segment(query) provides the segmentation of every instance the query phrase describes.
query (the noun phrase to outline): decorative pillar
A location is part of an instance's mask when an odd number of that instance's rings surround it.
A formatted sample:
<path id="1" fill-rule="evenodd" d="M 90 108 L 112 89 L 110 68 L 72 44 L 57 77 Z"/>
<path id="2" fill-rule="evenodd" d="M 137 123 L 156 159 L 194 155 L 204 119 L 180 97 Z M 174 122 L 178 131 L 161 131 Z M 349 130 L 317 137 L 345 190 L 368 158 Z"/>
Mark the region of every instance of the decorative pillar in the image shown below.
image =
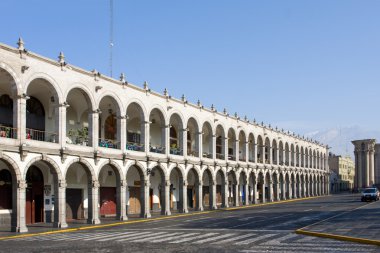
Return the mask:
<path id="1" fill-rule="evenodd" d="M 26 200 L 26 192 L 27 184 L 25 180 L 19 180 L 17 183 L 12 185 L 13 190 L 16 189 L 16 194 L 13 194 L 12 197 L 13 202 L 12 203 L 12 210 L 11 227 L 11 231 L 14 232 L 23 233 L 28 232 L 28 229 L 26 225 L 25 214 L 26 206 L 25 208 Z"/>
<path id="2" fill-rule="evenodd" d="M 56 127 L 57 135 L 58 133 L 58 139 L 55 141 L 61 144 L 61 148 L 64 148 L 66 144 L 66 119 L 67 107 L 70 106 L 66 103 L 62 103 L 64 104 L 60 104 L 58 108 L 58 115 L 55 116 L 58 117 L 58 121 L 56 120 L 58 127 Z"/>
<path id="3" fill-rule="evenodd" d="M 118 131 L 118 139 L 120 142 L 120 148 L 123 153 L 126 151 L 127 137 L 127 123 L 126 116 L 122 116 L 118 117 L 120 128 Z"/>
<path id="4" fill-rule="evenodd" d="M 198 138 L 198 152 L 199 158 L 203 158 L 203 136 L 202 132 L 198 132 L 196 138 Z M 213 153 L 215 153 L 214 151 Z"/>
<path id="5" fill-rule="evenodd" d="M 183 129 L 179 132 L 182 134 L 182 150 L 183 154 L 182 155 L 186 158 L 188 154 L 187 149 L 187 132 L 188 130 L 187 129 Z"/>
<path id="6" fill-rule="evenodd" d="M 100 224 L 99 213 L 99 188 L 100 186 L 99 181 L 95 180 L 91 181 L 93 182 L 89 182 L 89 188 L 88 186 L 89 194 L 88 213 L 88 218 L 87 223 L 92 224 Z"/>
<path id="7" fill-rule="evenodd" d="M 184 179 L 182 186 L 182 191 L 180 191 L 180 193 L 182 197 L 182 208 L 181 212 L 184 213 L 188 213 L 188 209 L 187 196 L 187 192 L 188 182 L 185 180 Z"/>
<path id="8" fill-rule="evenodd" d="M 249 205 L 249 188 L 248 181 L 247 179 L 245 186 L 244 184 L 245 191 L 244 202 L 245 200 L 245 205 Z"/>
<path id="9" fill-rule="evenodd" d="M 204 210 L 203 205 L 203 194 L 202 190 L 203 184 L 202 186 L 202 181 L 198 181 L 196 187 L 196 191 L 197 199 L 196 197 L 197 203 L 197 209 L 198 211 L 202 211 Z"/>
<path id="10" fill-rule="evenodd" d="M 215 161 L 216 157 L 216 135 L 212 135 L 212 159 L 214 159 Z"/>
<path id="11" fill-rule="evenodd" d="M 150 126 L 149 122 L 145 121 L 144 124 L 144 147 L 146 155 L 147 157 L 150 150 Z"/>
<path id="12" fill-rule="evenodd" d="M 273 182 L 270 178 L 268 188 L 268 202 L 273 202 Z"/>
<path id="13" fill-rule="evenodd" d="M 255 179 L 253 182 L 253 204 L 257 204 L 258 202 L 258 195 L 257 186 L 257 182 Z"/>
<path id="14" fill-rule="evenodd" d="M 269 164 L 273 164 L 273 158 L 272 160 L 273 156 L 273 147 L 271 146 L 269 146 L 269 153 L 268 151 L 269 155 L 269 159 L 268 160 Z"/>
<path id="15" fill-rule="evenodd" d="M 286 183 L 285 178 L 283 175 L 283 180 L 281 186 L 281 198 L 282 200 L 286 200 Z"/>
<path id="16" fill-rule="evenodd" d="M 161 145 L 163 144 L 165 148 L 165 154 L 168 156 L 170 153 L 170 124 L 168 125 L 166 125 L 163 130 L 164 137 L 164 141 L 161 140 Z"/>
<path id="17" fill-rule="evenodd" d="M 67 185 L 65 180 L 59 180 L 59 182 L 54 184 L 55 186 L 55 192 L 54 190 L 56 197 L 54 207 L 54 221 L 53 226 L 57 228 L 67 228 L 68 226 L 66 222 L 66 189 Z"/>
<path id="18" fill-rule="evenodd" d="M 22 95 L 17 97 L 17 101 L 16 99 L 14 100 L 13 115 L 13 126 L 18 129 L 17 130 L 17 138 L 20 139 L 21 143 L 25 143 L 24 142 L 26 138 L 26 101 L 28 97 L 26 96 L 22 96 Z M 22 231 L 25 232 L 27 231 Z"/>
<path id="19" fill-rule="evenodd" d="M 228 200 L 229 190 L 228 183 L 228 179 L 225 179 L 225 180 L 224 184 L 222 184 L 223 200 L 223 206 L 224 208 L 228 208 L 229 207 Z"/>
<path id="20" fill-rule="evenodd" d="M 99 141 L 99 117 L 100 109 L 93 111 L 91 115 L 89 117 L 90 120 L 89 125 L 89 134 L 91 134 L 91 136 L 89 136 L 89 140 L 92 147 L 96 150 L 98 149 Z"/>
<path id="21" fill-rule="evenodd" d="M 289 175 L 288 190 L 288 196 L 289 194 L 288 199 L 292 199 L 293 198 L 292 189 L 292 180 L 290 176 Z"/>
<path id="22" fill-rule="evenodd" d="M 279 179 L 277 178 L 275 186 L 276 186 L 275 189 L 276 187 L 275 195 L 275 199 L 276 201 L 280 201 L 280 186 Z"/>
<path id="23" fill-rule="evenodd" d="M 302 186 L 301 177 L 299 177 L 298 186 L 298 198 L 302 198 L 303 197 L 302 192 Z"/>
<path id="24" fill-rule="evenodd" d="M 233 185 L 233 189 L 234 193 L 233 195 L 234 199 L 234 206 L 236 207 L 240 206 L 239 199 L 240 199 L 239 197 L 240 193 L 239 188 L 239 182 L 237 177 L 236 180 L 237 180 L 235 185 Z"/>
<path id="25" fill-rule="evenodd" d="M 119 184 L 117 188 L 117 219 L 122 221 L 127 220 L 128 220 L 126 206 L 126 188 L 127 188 L 126 184 L 126 180 L 120 180 Z"/>
<path id="26" fill-rule="evenodd" d="M 142 194 L 143 194 L 143 199 L 142 214 L 141 216 L 145 218 L 150 218 L 151 216 L 150 209 L 149 192 L 150 188 L 150 184 L 149 177 L 147 177 L 143 184 L 144 190 Z"/>
<path id="27" fill-rule="evenodd" d="M 171 215 L 170 206 L 170 180 L 165 180 L 165 199 L 164 214 L 167 215 Z"/>
<path id="28" fill-rule="evenodd" d="M 216 196 L 216 180 L 212 180 L 211 192 L 211 196 L 210 196 L 212 201 L 211 204 L 211 208 L 212 210 L 216 210 L 217 209 Z"/>
<path id="29" fill-rule="evenodd" d="M 265 196 L 266 194 L 265 185 L 266 187 L 265 182 L 262 182 L 261 184 L 262 188 L 261 186 L 262 192 L 261 201 L 262 203 L 266 203 L 266 196 Z M 263 179 L 264 181 L 266 180 L 264 179 Z"/>

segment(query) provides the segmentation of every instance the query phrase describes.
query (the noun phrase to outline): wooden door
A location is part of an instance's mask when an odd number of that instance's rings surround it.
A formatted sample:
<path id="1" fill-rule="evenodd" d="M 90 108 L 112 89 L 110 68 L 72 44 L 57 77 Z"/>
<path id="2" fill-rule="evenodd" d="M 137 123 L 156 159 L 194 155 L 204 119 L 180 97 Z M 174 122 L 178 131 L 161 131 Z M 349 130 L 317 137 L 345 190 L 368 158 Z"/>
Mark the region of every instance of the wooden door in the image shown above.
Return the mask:
<path id="1" fill-rule="evenodd" d="M 31 166 L 28 171 L 26 177 L 28 186 L 26 190 L 26 203 L 25 207 L 26 219 L 26 224 L 31 224 L 44 221 L 44 201 L 43 203 L 44 195 L 43 191 L 44 187 L 44 182 L 42 173 L 39 168 L 35 167 L 36 166 Z"/>
<path id="2" fill-rule="evenodd" d="M 150 189 L 149 192 L 149 199 L 150 201 L 149 200 L 150 204 L 150 210 L 153 210 L 153 189 Z"/>
<path id="3" fill-rule="evenodd" d="M 141 188 L 139 187 L 129 187 L 129 199 L 128 214 L 140 214 L 141 212 L 141 199 L 140 201 L 141 195 Z"/>
<path id="4" fill-rule="evenodd" d="M 84 217 L 83 202 L 83 193 L 82 189 L 73 189 L 67 188 L 66 191 L 66 216 L 67 220 L 79 219 L 83 219 Z"/>
<path id="5" fill-rule="evenodd" d="M 111 216 L 115 216 L 116 214 L 116 187 L 101 187 L 100 190 L 100 215 L 103 217 Z"/>

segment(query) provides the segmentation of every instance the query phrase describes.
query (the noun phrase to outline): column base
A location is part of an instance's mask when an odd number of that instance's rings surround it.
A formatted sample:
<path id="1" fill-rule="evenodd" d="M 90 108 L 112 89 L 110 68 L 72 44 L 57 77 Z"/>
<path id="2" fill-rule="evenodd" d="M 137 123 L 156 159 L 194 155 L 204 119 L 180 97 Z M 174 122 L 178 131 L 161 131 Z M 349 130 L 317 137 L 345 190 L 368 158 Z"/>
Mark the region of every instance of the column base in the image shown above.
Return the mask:
<path id="1" fill-rule="evenodd" d="M 87 222 L 88 224 L 92 224 L 97 225 L 95 224 L 100 224 L 101 222 L 99 218 L 94 218 L 96 219 L 88 219 Z"/>
<path id="2" fill-rule="evenodd" d="M 118 218 L 118 220 L 123 221 L 127 221 L 128 219 L 129 218 L 125 215 L 121 216 Z"/>
<path id="3" fill-rule="evenodd" d="M 11 227 L 11 232 L 21 233 L 25 233 L 28 232 L 28 228 L 25 226 L 16 227 L 18 226 L 14 227 Z"/>
<path id="4" fill-rule="evenodd" d="M 53 225 L 54 228 L 67 228 L 68 226 L 69 225 L 65 222 L 54 222 Z"/>
<path id="5" fill-rule="evenodd" d="M 211 210 L 217 210 L 219 208 L 217 206 L 213 206 L 212 208 L 211 206 Z"/>
<path id="6" fill-rule="evenodd" d="M 165 211 L 164 215 L 169 216 L 171 215 L 171 211 L 169 210 L 167 211 Z"/>
<path id="7" fill-rule="evenodd" d="M 181 209 L 180 212 L 183 213 L 189 213 L 188 209 Z"/>
<path id="8" fill-rule="evenodd" d="M 198 209 L 197 207 L 197 211 L 204 211 L 204 208 L 203 207 L 199 207 Z"/>
<path id="9" fill-rule="evenodd" d="M 149 212 L 150 213 L 145 213 L 143 216 L 143 218 L 151 218 L 151 213 Z"/>

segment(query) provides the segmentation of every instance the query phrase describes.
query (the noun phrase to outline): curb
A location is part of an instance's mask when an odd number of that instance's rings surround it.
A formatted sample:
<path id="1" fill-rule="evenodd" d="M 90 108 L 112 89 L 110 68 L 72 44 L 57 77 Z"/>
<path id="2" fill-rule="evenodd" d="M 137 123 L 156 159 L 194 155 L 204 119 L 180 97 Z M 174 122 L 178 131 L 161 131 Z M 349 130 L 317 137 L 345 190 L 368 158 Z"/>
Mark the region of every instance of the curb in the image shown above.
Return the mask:
<path id="1" fill-rule="evenodd" d="M 324 233 L 314 232 L 302 230 L 303 229 L 299 229 L 295 231 L 296 234 L 300 234 L 325 238 L 340 240 L 354 242 L 364 244 L 368 244 L 380 246 L 380 240 L 374 240 L 347 236 L 339 235 Z"/>
<path id="2" fill-rule="evenodd" d="M 138 223 L 142 223 L 159 220 L 173 219 L 183 217 L 193 216 L 225 211 L 233 211 L 241 209 L 253 208 L 258 207 L 269 205 L 273 205 L 299 201 L 331 196 L 329 195 L 322 196 L 318 196 L 302 198 L 292 199 L 273 202 L 264 203 L 258 204 L 253 204 L 245 206 L 233 207 L 217 209 L 218 210 L 200 211 L 186 214 L 182 214 L 167 216 L 152 218 L 147 218 L 129 221 L 117 222 L 106 224 L 94 225 L 90 226 L 86 225 L 80 227 L 74 228 L 68 228 L 57 230 L 52 231 L 31 233 L 14 235 L 0 237 L 0 241 L 4 240 L 31 237 L 43 235 L 58 234 L 60 233 L 75 232 L 83 230 L 87 230 L 101 228 L 117 226 Z"/>

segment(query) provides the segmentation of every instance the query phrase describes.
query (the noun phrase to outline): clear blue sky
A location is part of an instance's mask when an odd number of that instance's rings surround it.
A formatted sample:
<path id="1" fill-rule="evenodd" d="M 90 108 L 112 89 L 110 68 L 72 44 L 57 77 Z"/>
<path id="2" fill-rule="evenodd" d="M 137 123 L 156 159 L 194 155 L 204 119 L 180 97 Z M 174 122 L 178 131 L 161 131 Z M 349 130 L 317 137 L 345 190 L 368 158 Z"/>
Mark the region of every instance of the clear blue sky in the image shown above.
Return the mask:
<path id="1" fill-rule="evenodd" d="M 377 129 L 380 123 L 380 1 L 319 0 L 311 1 L 302 0 L 298 1 L 200 0 L 185 1 L 171 0 L 132 1 L 114 0 L 114 78 L 124 71 L 129 82 L 140 85 L 146 80 L 152 89 L 161 92 L 166 87 L 171 95 L 179 97 L 183 94 L 191 101 L 196 102 L 198 98 L 208 107 L 213 103 L 220 112 L 225 106 L 231 115 L 236 111 L 241 115 L 302 133 L 331 127 L 357 125 L 369 129 Z M 18 37 L 23 36 L 27 49 L 45 56 L 56 59 L 60 50 L 64 52 L 69 63 L 89 70 L 95 69 L 109 75 L 109 0 L 67 0 L 63 1 L 33 0 L 1 0 L 0 42 L 15 46 Z"/>

